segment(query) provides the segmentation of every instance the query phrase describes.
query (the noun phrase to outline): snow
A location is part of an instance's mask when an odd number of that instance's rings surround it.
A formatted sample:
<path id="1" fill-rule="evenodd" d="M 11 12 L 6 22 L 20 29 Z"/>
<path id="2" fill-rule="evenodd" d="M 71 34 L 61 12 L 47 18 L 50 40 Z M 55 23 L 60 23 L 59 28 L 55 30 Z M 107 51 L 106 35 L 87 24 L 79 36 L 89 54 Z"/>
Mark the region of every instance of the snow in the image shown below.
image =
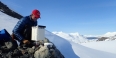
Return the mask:
<path id="1" fill-rule="evenodd" d="M 108 32 L 105 34 L 101 36 L 104 37 L 108 37 L 115 36 L 116 34 L 116 32 Z"/>
<path id="2" fill-rule="evenodd" d="M 89 42 L 87 38 L 82 35 L 81 36 L 78 32 L 74 33 L 66 34 L 68 33 L 58 32 L 54 33 L 50 32 L 47 30 L 45 32 L 45 37 L 47 37 L 50 41 L 54 43 L 55 45 L 65 57 L 66 58 L 116 58 L 116 40 L 110 41 L 102 41 L 96 42 L 98 41 L 93 41 Z M 11 35 L 12 31 L 13 27 L 14 27 L 18 20 L 19 19 L 13 18 L 1 12 L 0 13 L 0 30 L 4 29 L 5 28 Z"/>
<path id="3" fill-rule="evenodd" d="M 52 32 L 46 31 L 45 34 L 48 39 L 53 43 L 55 44 L 55 45 L 61 52 L 65 57 L 66 58 L 79 58 L 73 51 L 72 46 L 68 41 L 56 35 L 51 33 Z"/>
<path id="4" fill-rule="evenodd" d="M 75 42 L 76 43 L 80 43 L 88 41 L 87 38 L 82 35 L 81 36 L 78 32 L 74 33 L 69 33 L 69 34 L 62 32 L 51 32 L 63 38 L 68 40 L 69 41 Z"/>
<path id="5" fill-rule="evenodd" d="M 110 53 L 104 51 L 96 50 L 97 48 L 96 49 L 92 49 L 78 44 L 74 43 L 72 43 L 72 48 L 73 48 L 75 53 L 81 58 L 116 58 L 116 54 Z M 94 45 L 94 44 L 93 43 L 93 45 Z"/>
<path id="6" fill-rule="evenodd" d="M 18 20 L 19 19 L 13 18 L 1 12 L 0 13 L 0 30 L 4 29 L 8 30 L 8 31 L 11 35 L 12 31 L 13 27 L 14 27 Z"/>
<path id="7" fill-rule="evenodd" d="M 85 43 L 81 43 L 81 45 L 94 49 L 102 51 L 116 54 L 116 50 L 115 52 L 116 46 L 116 40 L 112 40 L 114 41 L 103 41 L 93 42 Z"/>

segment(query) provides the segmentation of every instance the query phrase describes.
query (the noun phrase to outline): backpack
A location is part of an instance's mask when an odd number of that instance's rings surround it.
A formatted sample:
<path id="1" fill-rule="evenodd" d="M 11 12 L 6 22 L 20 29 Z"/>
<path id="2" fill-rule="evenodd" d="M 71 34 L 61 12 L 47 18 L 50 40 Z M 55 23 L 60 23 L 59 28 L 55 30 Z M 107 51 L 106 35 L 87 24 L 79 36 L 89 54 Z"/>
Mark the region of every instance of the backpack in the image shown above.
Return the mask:
<path id="1" fill-rule="evenodd" d="M 4 29 L 0 31 L 0 41 L 5 42 L 11 40 L 11 36 L 10 35 L 6 30 L 7 29 Z"/>
<path id="2" fill-rule="evenodd" d="M 18 47 L 16 46 L 18 46 L 16 41 L 12 40 L 12 38 L 9 33 L 8 33 L 6 29 L 4 29 L 0 31 L 0 50 L 2 50 L 2 52 L 7 52 L 12 50 L 16 48 Z"/>

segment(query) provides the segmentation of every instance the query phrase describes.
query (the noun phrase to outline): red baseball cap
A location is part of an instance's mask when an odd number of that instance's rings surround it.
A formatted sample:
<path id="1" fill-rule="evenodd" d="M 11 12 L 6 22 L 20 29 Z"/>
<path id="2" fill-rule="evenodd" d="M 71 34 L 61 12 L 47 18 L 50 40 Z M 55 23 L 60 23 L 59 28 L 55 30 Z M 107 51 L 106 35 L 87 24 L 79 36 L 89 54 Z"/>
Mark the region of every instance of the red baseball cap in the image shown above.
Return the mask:
<path id="1" fill-rule="evenodd" d="M 36 9 L 32 11 L 32 14 L 35 15 L 36 18 L 40 18 L 40 11 Z"/>

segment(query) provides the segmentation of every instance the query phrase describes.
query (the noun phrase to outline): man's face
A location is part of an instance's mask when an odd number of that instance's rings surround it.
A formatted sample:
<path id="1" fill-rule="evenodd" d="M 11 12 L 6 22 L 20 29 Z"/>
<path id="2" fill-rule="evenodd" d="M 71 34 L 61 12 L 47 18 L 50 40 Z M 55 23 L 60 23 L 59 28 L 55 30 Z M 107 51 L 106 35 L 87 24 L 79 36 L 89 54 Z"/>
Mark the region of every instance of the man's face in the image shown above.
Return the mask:
<path id="1" fill-rule="evenodd" d="M 32 18 L 34 21 L 38 21 L 36 20 L 40 18 L 38 18 L 34 15 L 32 15 Z"/>

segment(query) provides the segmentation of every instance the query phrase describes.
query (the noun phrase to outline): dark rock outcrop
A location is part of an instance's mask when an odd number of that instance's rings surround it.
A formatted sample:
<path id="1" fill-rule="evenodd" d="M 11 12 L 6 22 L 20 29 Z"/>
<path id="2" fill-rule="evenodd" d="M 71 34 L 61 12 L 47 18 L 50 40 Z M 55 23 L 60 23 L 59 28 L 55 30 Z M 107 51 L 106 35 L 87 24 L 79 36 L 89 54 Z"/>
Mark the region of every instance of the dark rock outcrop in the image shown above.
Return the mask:
<path id="1" fill-rule="evenodd" d="M 100 39 L 99 37 L 97 41 L 103 41 L 109 38 L 107 37 L 100 37 Z"/>
<path id="2" fill-rule="evenodd" d="M 0 11 L 8 15 L 18 19 L 22 18 L 23 16 L 10 9 L 10 8 L 6 6 L 8 5 L 6 5 L 0 1 Z"/>

